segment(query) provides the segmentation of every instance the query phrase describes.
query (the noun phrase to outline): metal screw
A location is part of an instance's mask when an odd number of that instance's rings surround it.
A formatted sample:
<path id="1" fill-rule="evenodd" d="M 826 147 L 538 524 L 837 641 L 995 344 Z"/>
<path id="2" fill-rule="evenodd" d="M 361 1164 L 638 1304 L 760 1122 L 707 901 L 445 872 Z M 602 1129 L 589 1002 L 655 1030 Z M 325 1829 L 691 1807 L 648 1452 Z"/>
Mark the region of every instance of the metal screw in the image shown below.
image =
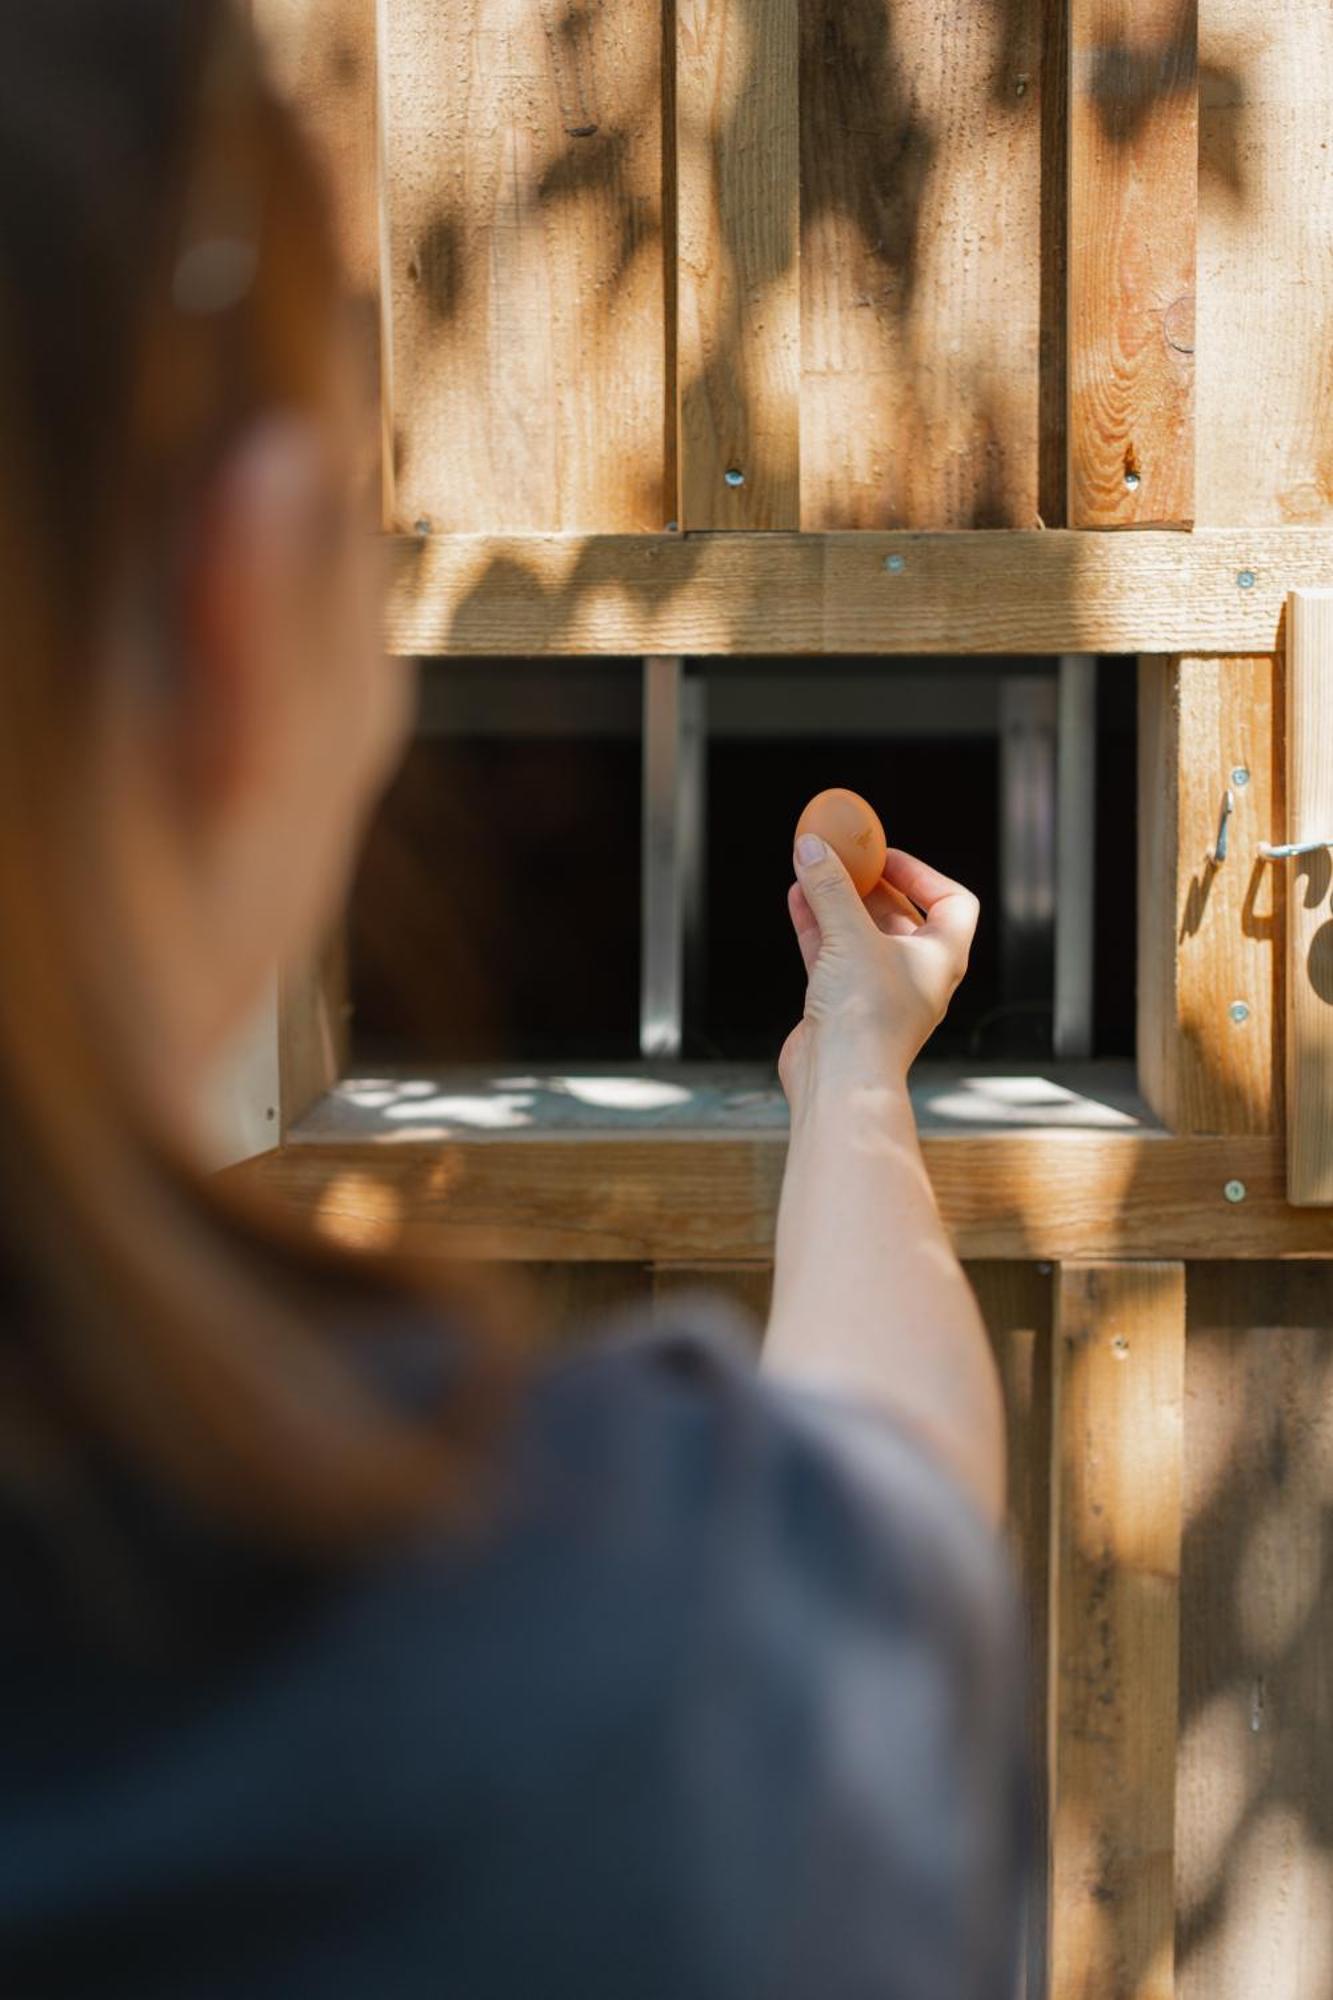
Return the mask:
<path id="1" fill-rule="evenodd" d="M 903 572 L 905 565 L 905 559 L 901 554 L 893 553 L 885 558 L 883 566 L 888 573 L 897 574 Z"/>
<path id="2" fill-rule="evenodd" d="M 1124 477 L 1124 484 L 1127 490 L 1132 492 L 1138 490 L 1142 482 L 1140 472 L 1131 469 L 1126 471 Z"/>
<path id="3" fill-rule="evenodd" d="M 739 467 L 731 467 L 724 472 L 724 481 L 729 488 L 738 488 L 744 485 L 744 472 Z"/>
<path id="4" fill-rule="evenodd" d="M 1247 1193 L 1246 1183 L 1238 1179 L 1232 1179 L 1225 1184 L 1224 1193 L 1226 1200 L 1231 1203 L 1237 1204 L 1245 1200 Z"/>
<path id="5" fill-rule="evenodd" d="M 431 526 L 429 519 L 424 517 L 417 520 L 414 524 L 414 530 L 417 535 L 423 537 L 428 536 L 430 532 Z"/>
<path id="6" fill-rule="evenodd" d="M 1239 588 L 1243 590 L 1253 589 L 1256 580 L 1254 571 L 1247 569 L 1243 569 L 1237 573 L 1236 582 Z"/>
<path id="7" fill-rule="evenodd" d="M 1229 1015 L 1232 1022 L 1238 1024 L 1242 1024 L 1248 1020 L 1250 1012 L 1249 1005 L 1242 1000 L 1236 1000 L 1231 1003 L 1229 1009 Z"/>
<path id="8" fill-rule="evenodd" d="M 1238 766 L 1233 768 L 1230 774 L 1231 784 L 1238 788 L 1245 788 L 1250 781 L 1250 773 L 1247 767 Z"/>
<path id="9" fill-rule="evenodd" d="M 672 520 L 667 522 L 665 531 L 669 533 L 679 533 L 679 525 L 677 521 Z"/>

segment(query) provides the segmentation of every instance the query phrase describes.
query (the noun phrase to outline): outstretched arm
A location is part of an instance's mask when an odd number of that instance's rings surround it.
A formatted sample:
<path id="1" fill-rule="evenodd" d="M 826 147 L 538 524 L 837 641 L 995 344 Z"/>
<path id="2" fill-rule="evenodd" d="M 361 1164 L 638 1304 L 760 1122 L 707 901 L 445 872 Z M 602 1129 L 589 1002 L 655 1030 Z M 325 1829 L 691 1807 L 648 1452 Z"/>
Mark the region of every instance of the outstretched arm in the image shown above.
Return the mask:
<path id="1" fill-rule="evenodd" d="M 789 905 L 808 976 L 805 1014 L 782 1051 L 780 1071 L 791 1109 L 792 1131 L 778 1218 L 774 1296 L 762 1364 L 775 1375 L 859 1398 L 886 1409 L 941 1456 L 993 1521 L 1000 1516 L 1004 1479 L 1003 1415 L 997 1374 L 975 1299 L 945 1233 L 921 1156 L 907 1085 L 909 1065 L 941 1018 L 965 970 L 979 907 L 971 893 L 906 854 L 890 849 L 884 879 L 863 904 L 838 857 L 815 836 L 802 838 Z"/>

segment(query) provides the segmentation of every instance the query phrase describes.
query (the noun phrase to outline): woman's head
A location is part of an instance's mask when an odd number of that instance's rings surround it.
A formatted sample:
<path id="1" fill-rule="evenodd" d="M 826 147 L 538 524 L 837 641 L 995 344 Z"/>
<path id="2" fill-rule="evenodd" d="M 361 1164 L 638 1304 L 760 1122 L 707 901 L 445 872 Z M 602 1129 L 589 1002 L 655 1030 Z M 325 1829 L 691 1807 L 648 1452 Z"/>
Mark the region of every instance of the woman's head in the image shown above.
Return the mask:
<path id="1" fill-rule="evenodd" d="M 4 414 L 5 605 L 19 608 L 25 647 L 5 660 L 5 689 L 23 705 L 4 733 L 28 798 L 29 837 L 66 877 L 47 892 L 67 901 L 93 1002 L 106 1001 L 119 1054 L 172 1117 L 258 996 L 279 954 L 307 950 L 337 900 L 363 809 L 383 776 L 401 725 L 401 672 L 378 654 L 371 517 L 352 493 L 365 417 L 319 189 L 289 123 L 263 86 L 246 30 L 223 0 L 44 0 L 12 26 L 0 87 L 1 392 Z"/>
<path id="2" fill-rule="evenodd" d="M 291 123 L 264 83 L 247 24 L 225 0 L 43 0 L 8 20 L 0 86 L 0 561 L 0 1244 L 5 1268 L 33 1301 L 23 1340 L 0 1338 L 0 1411 L 69 1410 L 216 1503 L 317 1534 L 391 1515 L 435 1476 L 432 1459 L 365 1404 L 310 1328 L 369 1279 L 285 1250 L 228 1211 L 189 1169 L 191 1107 L 210 1066 L 260 995 L 280 956 L 309 950 L 340 897 L 361 820 L 398 747 L 405 689 L 378 649 L 373 514 L 354 490 L 369 421 L 318 183 Z"/>

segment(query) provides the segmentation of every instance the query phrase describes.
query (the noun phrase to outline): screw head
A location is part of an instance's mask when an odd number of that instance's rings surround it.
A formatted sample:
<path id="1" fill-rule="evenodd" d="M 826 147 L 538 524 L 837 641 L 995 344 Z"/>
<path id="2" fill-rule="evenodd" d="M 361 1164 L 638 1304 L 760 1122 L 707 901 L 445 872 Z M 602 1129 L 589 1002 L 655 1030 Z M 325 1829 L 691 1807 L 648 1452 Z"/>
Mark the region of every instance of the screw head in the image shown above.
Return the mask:
<path id="1" fill-rule="evenodd" d="M 1247 1190 L 1245 1183 L 1238 1179 L 1233 1179 L 1226 1182 L 1223 1192 L 1227 1201 L 1235 1204 L 1245 1201 Z"/>
<path id="2" fill-rule="evenodd" d="M 1249 784 L 1251 774 L 1247 767 L 1238 766 L 1233 768 L 1230 774 L 1230 782 L 1237 788 L 1243 789 Z"/>
<path id="3" fill-rule="evenodd" d="M 1132 492 L 1138 490 L 1142 482 L 1141 475 L 1138 471 L 1130 469 L 1124 473 L 1124 484 L 1127 490 Z"/>
<path id="4" fill-rule="evenodd" d="M 744 485 L 745 475 L 740 468 L 734 466 L 727 469 L 724 474 L 724 483 L 731 488 L 738 488 Z"/>
<path id="5" fill-rule="evenodd" d="M 1237 1024 L 1242 1024 L 1248 1020 L 1250 1012 L 1249 1005 L 1242 1000 L 1236 1000 L 1231 1003 L 1228 1011 L 1231 1021 Z"/>
<path id="6" fill-rule="evenodd" d="M 1254 587 L 1256 579 L 1255 574 L 1251 569 L 1242 569 L 1237 573 L 1236 580 L 1237 586 L 1243 590 L 1248 590 Z"/>
<path id="7" fill-rule="evenodd" d="M 428 536 L 431 530 L 431 524 L 428 518 L 423 517 L 414 522 L 414 532 L 421 537 Z"/>
<path id="8" fill-rule="evenodd" d="M 885 558 L 883 566 L 887 572 L 894 574 L 902 573 L 905 567 L 905 559 L 900 553 L 891 553 Z"/>

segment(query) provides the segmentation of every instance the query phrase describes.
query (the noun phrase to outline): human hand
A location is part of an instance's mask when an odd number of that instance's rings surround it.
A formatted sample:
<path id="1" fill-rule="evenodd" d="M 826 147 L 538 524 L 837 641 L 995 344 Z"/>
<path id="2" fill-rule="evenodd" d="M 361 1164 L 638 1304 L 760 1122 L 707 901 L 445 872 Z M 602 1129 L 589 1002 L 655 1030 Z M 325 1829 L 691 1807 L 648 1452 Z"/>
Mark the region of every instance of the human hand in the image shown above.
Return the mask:
<path id="1" fill-rule="evenodd" d="M 883 878 L 863 902 L 838 856 L 815 835 L 799 841 L 788 904 L 808 980 L 804 1017 L 783 1045 L 778 1074 L 794 1111 L 815 1078 L 902 1085 L 916 1055 L 942 1019 L 966 968 L 980 908 L 975 895 L 900 849 L 888 851 Z"/>

